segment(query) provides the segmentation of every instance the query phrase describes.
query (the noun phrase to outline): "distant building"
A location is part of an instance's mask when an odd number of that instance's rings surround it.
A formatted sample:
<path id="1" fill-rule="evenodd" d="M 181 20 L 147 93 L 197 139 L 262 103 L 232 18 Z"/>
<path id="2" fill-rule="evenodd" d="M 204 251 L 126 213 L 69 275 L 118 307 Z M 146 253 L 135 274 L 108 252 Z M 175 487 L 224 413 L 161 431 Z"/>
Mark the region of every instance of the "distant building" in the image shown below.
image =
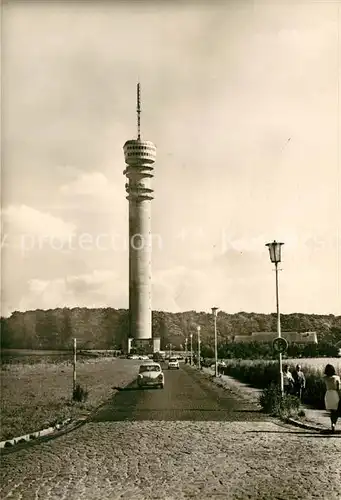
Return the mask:
<path id="1" fill-rule="evenodd" d="M 289 332 L 281 332 L 282 337 L 286 339 L 289 343 L 304 344 L 318 344 L 317 336 L 316 332 Z M 236 343 L 267 342 L 272 342 L 277 336 L 277 332 L 254 332 L 250 335 L 239 335 L 235 336 L 234 341 Z"/>

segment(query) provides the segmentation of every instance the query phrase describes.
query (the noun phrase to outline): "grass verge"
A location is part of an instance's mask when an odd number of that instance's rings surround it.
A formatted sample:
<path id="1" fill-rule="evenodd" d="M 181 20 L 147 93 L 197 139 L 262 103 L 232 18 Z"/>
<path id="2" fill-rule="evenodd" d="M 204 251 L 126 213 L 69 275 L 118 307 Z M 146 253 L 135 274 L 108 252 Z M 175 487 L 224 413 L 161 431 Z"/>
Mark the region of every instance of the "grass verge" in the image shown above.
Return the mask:
<path id="1" fill-rule="evenodd" d="M 132 360 L 113 358 L 105 358 L 85 361 L 77 365 L 77 383 L 89 393 L 86 402 L 72 402 L 73 378 L 72 366 L 67 363 L 42 363 L 31 365 L 22 365 L 16 364 L 1 371 L 1 416 L 0 437 L 1 441 L 39 430 L 69 418 L 75 419 L 86 415 L 110 397 L 113 392 L 113 387 L 128 385 L 136 376 L 138 363 Z"/>

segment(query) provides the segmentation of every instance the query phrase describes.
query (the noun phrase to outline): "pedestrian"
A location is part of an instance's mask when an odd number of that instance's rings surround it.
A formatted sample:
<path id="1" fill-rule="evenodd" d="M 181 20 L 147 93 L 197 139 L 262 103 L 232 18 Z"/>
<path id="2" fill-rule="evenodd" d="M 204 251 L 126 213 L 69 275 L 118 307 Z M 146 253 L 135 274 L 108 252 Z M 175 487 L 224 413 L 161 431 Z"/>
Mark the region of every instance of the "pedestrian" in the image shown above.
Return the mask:
<path id="1" fill-rule="evenodd" d="M 294 386 L 294 379 L 292 375 L 288 365 L 284 365 L 283 370 L 283 379 L 284 393 L 287 394 L 292 394 Z"/>
<path id="2" fill-rule="evenodd" d="M 188 362 L 188 358 L 186 356 L 185 360 L 185 364 L 189 363 Z"/>
<path id="3" fill-rule="evenodd" d="M 295 371 L 293 375 L 294 381 L 294 393 L 301 401 L 302 397 L 302 394 L 305 388 L 306 382 L 305 376 L 302 370 L 300 365 L 297 365 Z"/>
<path id="4" fill-rule="evenodd" d="M 324 397 L 326 410 L 330 411 L 331 427 L 332 432 L 334 432 L 337 421 L 340 414 L 340 389 L 341 391 L 340 377 L 336 373 L 334 366 L 330 364 L 327 364 L 324 371 L 325 378 L 324 379 L 326 388 L 325 399 Z"/>

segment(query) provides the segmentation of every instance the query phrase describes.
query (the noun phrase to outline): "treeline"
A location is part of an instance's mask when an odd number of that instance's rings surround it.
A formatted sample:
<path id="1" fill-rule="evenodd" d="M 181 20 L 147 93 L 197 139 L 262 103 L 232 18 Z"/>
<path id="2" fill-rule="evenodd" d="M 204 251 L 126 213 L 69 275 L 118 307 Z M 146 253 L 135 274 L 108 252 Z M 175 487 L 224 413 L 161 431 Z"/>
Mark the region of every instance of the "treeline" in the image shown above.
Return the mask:
<path id="1" fill-rule="evenodd" d="M 274 351 L 271 342 L 267 343 L 252 342 L 248 343 L 236 343 L 230 342 L 225 344 L 221 344 L 218 348 L 218 359 L 274 359 L 278 356 Z M 289 343 L 288 348 L 284 356 L 288 358 L 297 358 L 334 357 L 338 357 L 339 348 L 332 343 L 324 341 L 322 341 L 317 344 L 301 344 Z M 201 346 L 201 354 L 203 358 L 207 358 L 211 360 L 214 358 L 214 349 L 210 346 L 205 344 Z M 339 335 L 341 335 L 341 329 L 339 329 Z"/>
<path id="2" fill-rule="evenodd" d="M 87 349 L 120 349 L 129 332 L 129 315 L 127 310 L 107 308 L 90 309 L 86 308 L 59 308 L 51 310 L 40 310 L 21 312 L 15 312 L 8 318 L 1 318 L 1 348 L 53 349 L 72 349 L 73 338 L 76 337 L 79 347 Z M 165 349 L 170 342 L 174 349 L 181 349 L 185 343 L 185 338 L 189 338 L 193 333 L 193 342 L 196 342 L 197 326 L 201 326 L 201 337 L 203 344 L 209 346 L 213 345 L 214 333 L 214 326 L 212 314 L 203 312 L 189 311 L 181 313 L 173 313 L 158 311 L 153 311 L 152 320 L 153 335 L 161 337 L 161 348 Z M 259 331 L 276 331 L 276 314 L 263 314 L 242 312 L 230 315 L 220 310 L 217 317 L 218 344 L 221 346 L 231 344 L 236 335 L 246 335 Z M 282 331 L 316 331 L 320 342 L 335 344 L 341 341 L 341 316 L 327 315 L 313 315 L 298 313 L 281 316 Z M 240 349 L 249 349 L 248 344 L 240 344 Z"/>

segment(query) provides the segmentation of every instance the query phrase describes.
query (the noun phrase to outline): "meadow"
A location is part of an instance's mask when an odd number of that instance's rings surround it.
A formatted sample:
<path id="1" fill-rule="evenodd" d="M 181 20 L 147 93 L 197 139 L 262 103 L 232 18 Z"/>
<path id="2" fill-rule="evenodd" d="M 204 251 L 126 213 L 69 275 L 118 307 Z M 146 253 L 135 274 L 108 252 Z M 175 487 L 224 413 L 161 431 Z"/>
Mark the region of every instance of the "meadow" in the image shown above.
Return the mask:
<path id="1" fill-rule="evenodd" d="M 341 358 L 292 358 L 288 359 L 283 359 L 283 365 L 287 363 L 292 371 L 298 363 L 304 368 L 310 370 L 314 369 L 318 371 L 322 374 L 326 364 L 332 364 L 335 368 L 338 374 L 341 376 Z M 278 363 L 274 360 L 242 360 L 241 362 L 246 365 L 250 365 L 261 362 L 264 363 Z M 233 360 L 224 360 L 227 364 L 232 362 L 233 364 L 237 361 L 232 359 Z"/>
<path id="2" fill-rule="evenodd" d="M 54 362 L 47 362 L 40 359 L 38 363 L 19 363 L 1 364 L 1 417 L 0 440 L 8 439 L 39 430 L 71 417 L 73 419 L 86 415 L 107 399 L 114 393 L 113 386 L 125 386 L 135 378 L 137 373 L 137 363 L 131 360 L 115 358 L 104 358 L 83 360 L 77 363 L 77 382 L 89 392 L 88 399 L 85 403 L 77 403 L 72 401 L 73 380 L 73 369 L 71 361 Z"/>
<path id="3" fill-rule="evenodd" d="M 338 374 L 341 375 L 341 358 L 298 358 L 294 359 L 284 359 L 283 362 L 289 365 L 293 368 L 298 364 L 309 369 L 315 369 L 322 373 L 327 363 L 328 364 L 332 364 L 335 368 Z"/>
<path id="4" fill-rule="evenodd" d="M 63 350 L 44 350 L 22 349 L 1 349 L 1 365 L 25 364 L 50 363 L 56 364 L 57 363 L 68 362 L 72 363 L 73 359 L 73 352 L 69 350 L 61 351 Z M 82 361 L 94 357 L 89 354 L 78 352 L 77 355 L 77 360 Z"/>

